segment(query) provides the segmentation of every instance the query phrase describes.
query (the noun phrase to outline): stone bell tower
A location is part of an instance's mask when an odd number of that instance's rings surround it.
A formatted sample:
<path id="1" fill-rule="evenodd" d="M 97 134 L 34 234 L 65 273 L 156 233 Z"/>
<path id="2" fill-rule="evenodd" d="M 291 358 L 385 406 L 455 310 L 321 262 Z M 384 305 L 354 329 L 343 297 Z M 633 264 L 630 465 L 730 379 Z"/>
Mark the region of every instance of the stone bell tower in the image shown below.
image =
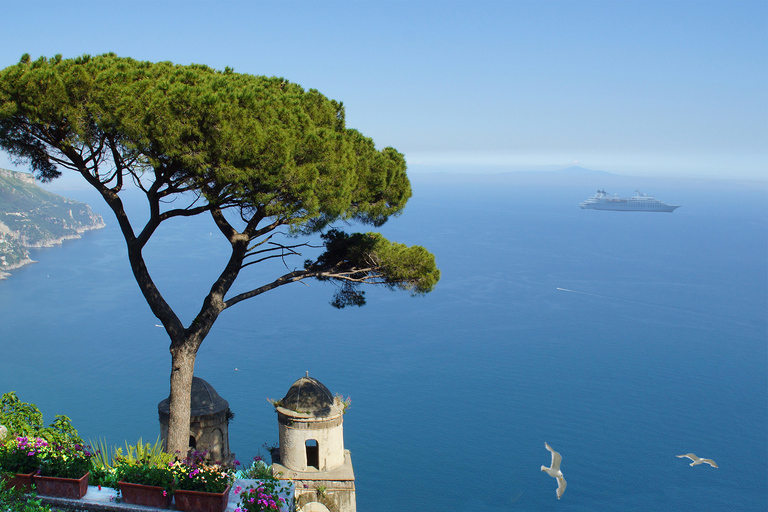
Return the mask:
<path id="1" fill-rule="evenodd" d="M 305 376 L 296 381 L 290 388 L 284 398 L 275 404 L 279 427 L 279 448 L 273 452 L 273 472 L 278 479 L 293 481 L 298 512 L 356 512 L 355 479 L 349 450 L 345 450 L 343 436 L 343 419 L 345 404 L 333 396 L 326 386 L 309 375 Z"/>
<path id="2" fill-rule="evenodd" d="M 230 452 L 228 433 L 228 425 L 232 415 L 227 401 L 223 399 L 207 381 L 197 377 L 193 377 L 191 395 L 190 432 L 189 449 L 201 452 L 208 452 L 208 456 L 211 460 L 229 464 L 234 458 L 234 454 Z M 169 427 L 170 411 L 170 396 L 158 404 L 158 410 L 161 429 L 161 438 L 164 447 L 166 446 Z"/>

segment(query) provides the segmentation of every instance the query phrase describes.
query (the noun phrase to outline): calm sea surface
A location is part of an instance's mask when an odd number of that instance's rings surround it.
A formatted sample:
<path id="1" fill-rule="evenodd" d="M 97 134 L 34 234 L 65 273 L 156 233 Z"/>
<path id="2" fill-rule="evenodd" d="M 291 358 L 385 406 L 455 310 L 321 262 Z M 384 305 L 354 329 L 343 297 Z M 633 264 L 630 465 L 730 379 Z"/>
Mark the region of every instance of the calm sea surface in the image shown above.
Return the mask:
<path id="1" fill-rule="evenodd" d="M 360 512 L 443 510 L 522 511 L 765 511 L 768 507 L 768 198 L 765 185 L 591 176 L 547 179 L 522 175 L 467 179 L 436 175 L 415 175 L 414 196 L 404 214 L 381 229 L 391 240 L 425 246 L 436 255 L 443 277 L 435 292 L 421 299 L 379 289 L 368 290 L 366 307 L 339 311 L 328 306 L 333 286 L 314 282 L 279 289 L 225 311 L 199 352 L 195 374 L 209 381 L 230 404 L 235 414 L 229 440 L 239 459 L 246 461 L 278 440 L 277 420 L 267 397 L 280 398 L 305 371 L 353 402 L 345 420 L 345 445 L 352 453 Z M 168 339 L 151 314 L 129 272 L 124 244 L 113 220 L 92 194 L 75 191 L 59 193 L 88 202 L 103 215 L 109 226 L 56 248 L 32 251 L 37 264 L 15 271 L 0 287 L 0 392 L 15 390 L 21 399 L 39 405 L 49 423 L 57 413 L 70 416 L 84 439 L 104 438 L 113 446 L 158 437 L 157 403 L 168 395 Z M 147 251 L 158 285 L 186 322 L 192 317 L 227 254 L 209 220 L 197 219 L 162 230 Z M 681 208 L 671 215 L 580 210 L 577 204 L 600 188 L 626 195 L 639 188 Z M 550 462 L 545 440 L 563 455 L 562 469 L 569 486 L 561 500 L 555 499 L 556 482 L 538 469 Z M 674 456 L 689 452 L 716 460 L 720 467 L 696 466 Z M 254 272 L 243 277 L 239 290 L 270 279 Z"/>

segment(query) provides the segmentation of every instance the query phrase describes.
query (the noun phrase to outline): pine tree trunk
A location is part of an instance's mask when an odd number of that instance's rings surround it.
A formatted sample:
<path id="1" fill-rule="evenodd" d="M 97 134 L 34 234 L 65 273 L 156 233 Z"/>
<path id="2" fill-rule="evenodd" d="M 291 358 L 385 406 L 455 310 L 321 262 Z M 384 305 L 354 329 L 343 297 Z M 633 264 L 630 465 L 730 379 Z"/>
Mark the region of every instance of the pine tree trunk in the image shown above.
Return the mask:
<path id="1" fill-rule="evenodd" d="M 174 454 L 181 460 L 186 457 L 189 449 L 190 431 L 191 393 L 192 381 L 194 374 L 195 352 L 185 345 L 171 349 L 172 361 L 172 369 L 170 379 L 170 414 L 168 435 L 166 449 L 168 453 Z"/>

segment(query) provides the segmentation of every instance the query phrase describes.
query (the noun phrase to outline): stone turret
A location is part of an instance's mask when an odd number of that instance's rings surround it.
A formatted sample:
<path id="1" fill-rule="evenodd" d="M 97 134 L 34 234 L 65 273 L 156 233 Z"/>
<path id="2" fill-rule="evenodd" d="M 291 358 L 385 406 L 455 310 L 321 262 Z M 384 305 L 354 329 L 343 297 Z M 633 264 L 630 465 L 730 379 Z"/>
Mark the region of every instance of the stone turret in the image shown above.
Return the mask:
<path id="1" fill-rule="evenodd" d="M 299 512 L 356 512 L 355 479 L 349 450 L 344 450 L 343 419 L 345 404 L 333 396 L 325 385 L 310 376 L 306 374 L 291 386 L 283 399 L 276 404 L 279 428 L 279 449 L 273 455 L 273 472 L 279 479 L 293 480 Z"/>
<path id="2" fill-rule="evenodd" d="M 232 416 L 228 402 L 222 398 L 208 382 L 198 377 L 193 377 L 191 396 L 190 429 L 190 436 L 189 449 L 201 452 L 208 452 L 208 459 L 228 463 L 234 459 L 234 454 L 230 452 L 228 436 L 228 423 Z M 161 438 L 165 447 L 167 439 L 170 415 L 170 397 L 158 403 L 158 410 L 161 428 Z"/>

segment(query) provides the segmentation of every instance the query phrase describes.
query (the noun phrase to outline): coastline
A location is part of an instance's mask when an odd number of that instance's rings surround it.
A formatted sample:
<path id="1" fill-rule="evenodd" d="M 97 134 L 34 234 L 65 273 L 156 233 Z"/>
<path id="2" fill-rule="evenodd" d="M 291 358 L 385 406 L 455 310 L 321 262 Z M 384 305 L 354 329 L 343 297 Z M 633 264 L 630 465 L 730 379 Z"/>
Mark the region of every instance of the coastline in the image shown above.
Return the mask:
<path id="1" fill-rule="evenodd" d="M 30 245 L 24 245 L 25 248 L 48 248 L 60 245 L 66 240 L 73 240 L 82 238 L 81 236 L 84 232 L 96 230 L 106 227 L 106 223 L 102 219 L 90 226 L 78 228 L 76 233 L 48 240 L 42 243 L 38 243 Z M 3 266 L 0 270 L 0 280 L 5 280 L 13 274 L 9 272 L 30 264 L 37 263 L 28 256 L 26 258 L 14 264 Z"/>

